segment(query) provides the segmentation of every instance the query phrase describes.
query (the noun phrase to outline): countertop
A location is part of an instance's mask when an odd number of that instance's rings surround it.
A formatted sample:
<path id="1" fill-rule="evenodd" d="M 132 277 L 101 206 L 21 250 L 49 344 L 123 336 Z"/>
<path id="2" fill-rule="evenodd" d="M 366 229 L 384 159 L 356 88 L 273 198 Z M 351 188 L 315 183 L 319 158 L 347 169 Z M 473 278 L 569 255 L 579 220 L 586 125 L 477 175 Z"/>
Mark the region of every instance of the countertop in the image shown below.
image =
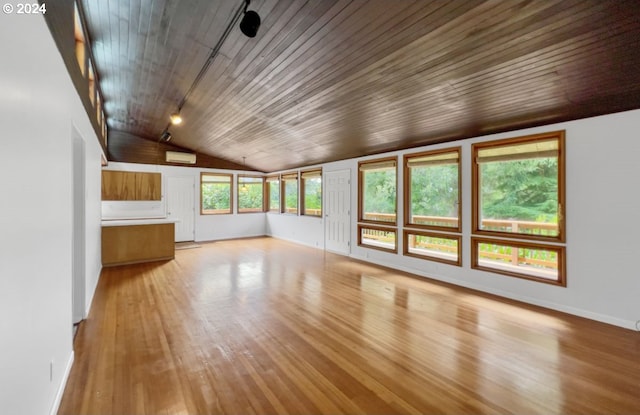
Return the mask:
<path id="1" fill-rule="evenodd" d="M 174 223 L 179 222 L 179 220 L 170 218 L 149 218 L 147 219 L 128 219 L 106 220 L 102 220 L 100 224 L 104 227 L 121 226 L 144 225 L 163 224 Z"/>

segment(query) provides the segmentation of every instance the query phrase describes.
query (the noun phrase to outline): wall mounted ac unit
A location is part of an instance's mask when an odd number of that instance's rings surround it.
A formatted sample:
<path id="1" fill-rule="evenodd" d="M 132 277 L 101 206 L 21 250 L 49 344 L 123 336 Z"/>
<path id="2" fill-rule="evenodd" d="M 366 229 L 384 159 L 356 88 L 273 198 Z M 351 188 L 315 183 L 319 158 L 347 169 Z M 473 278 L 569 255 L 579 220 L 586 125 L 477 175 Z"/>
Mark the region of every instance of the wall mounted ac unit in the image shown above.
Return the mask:
<path id="1" fill-rule="evenodd" d="M 171 151 L 166 151 L 166 162 L 178 163 L 189 164 L 196 164 L 196 154 Z"/>

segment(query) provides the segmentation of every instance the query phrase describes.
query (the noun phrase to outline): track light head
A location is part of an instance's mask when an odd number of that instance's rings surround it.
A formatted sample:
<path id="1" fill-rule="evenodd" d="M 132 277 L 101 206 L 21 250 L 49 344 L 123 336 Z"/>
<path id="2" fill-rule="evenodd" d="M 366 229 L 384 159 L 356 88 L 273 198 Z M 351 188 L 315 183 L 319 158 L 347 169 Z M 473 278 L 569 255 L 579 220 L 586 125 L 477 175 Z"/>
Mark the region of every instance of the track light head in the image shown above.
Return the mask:
<path id="1" fill-rule="evenodd" d="M 161 135 L 160 140 L 164 142 L 168 142 L 171 140 L 172 136 L 166 129 Z"/>
<path id="2" fill-rule="evenodd" d="M 240 28 L 242 33 L 251 38 L 255 37 L 260 26 L 261 21 L 259 16 L 257 12 L 253 11 L 245 11 L 244 15 L 240 23 Z"/>

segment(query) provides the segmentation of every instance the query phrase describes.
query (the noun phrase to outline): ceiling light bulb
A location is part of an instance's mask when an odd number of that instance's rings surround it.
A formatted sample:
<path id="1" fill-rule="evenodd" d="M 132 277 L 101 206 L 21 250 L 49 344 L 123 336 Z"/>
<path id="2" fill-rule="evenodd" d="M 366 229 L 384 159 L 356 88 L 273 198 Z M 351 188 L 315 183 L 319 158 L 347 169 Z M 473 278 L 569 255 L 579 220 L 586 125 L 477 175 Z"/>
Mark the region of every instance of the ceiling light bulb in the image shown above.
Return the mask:
<path id="1" fill-rule="evenodd" d="M 173 125 L 178 125 L 182 123 L 182 118 L 179 114 L 175 113 L 177 114 L 173 114 L 170 116 L 170 120 Z"/>

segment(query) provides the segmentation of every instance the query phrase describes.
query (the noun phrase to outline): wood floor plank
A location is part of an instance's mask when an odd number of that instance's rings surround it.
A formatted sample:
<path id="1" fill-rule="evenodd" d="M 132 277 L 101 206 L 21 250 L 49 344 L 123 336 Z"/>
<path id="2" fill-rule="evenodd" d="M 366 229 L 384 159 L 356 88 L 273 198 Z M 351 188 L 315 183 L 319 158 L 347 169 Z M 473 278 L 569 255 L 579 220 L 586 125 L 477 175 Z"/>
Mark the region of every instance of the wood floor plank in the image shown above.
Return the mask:
<path id="1" fill-rule="evenodd" d="M 640 335 L 636 332 L 472 291 L 275 239 L 257 238 L 201 244 L 201 249 L 179 250 L 174 261 L 104 268 L 88 319 L 80 327 L 74 344 L 76 357 L 58 414 L 289 414 L 562 413 L 640 413 Z"/>

